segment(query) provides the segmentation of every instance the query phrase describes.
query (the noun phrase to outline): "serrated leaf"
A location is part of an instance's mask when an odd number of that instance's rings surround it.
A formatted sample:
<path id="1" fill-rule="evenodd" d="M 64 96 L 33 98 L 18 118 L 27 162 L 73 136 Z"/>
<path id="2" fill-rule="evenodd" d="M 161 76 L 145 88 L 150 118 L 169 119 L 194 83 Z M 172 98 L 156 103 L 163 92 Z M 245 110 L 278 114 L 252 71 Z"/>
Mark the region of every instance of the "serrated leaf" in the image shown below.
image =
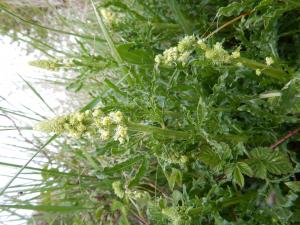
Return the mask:
<path id="1" fill-rule="evenodd" d="M 286 185 L 291 189 L 296 192 L 300 192 L 300 181 L 292 181 L 290 182 L 285 182 Z"/>
<path id="2" fill-rule="evenodd" d="M 149 166 L 149 162 L 148 159 L 144 159 L 142 163 L 137 172 L 133 178 L 129 183 L 128 187 L 131 188 L 139 183 L 140 179 L 143 177 L 147 170 Z"/>
<path id="3" fill-rule="evenodd" d="M 239 166 L 240 171 L 244 174 L 250 177 L 253 176 L 253 172 L 251 168 L 247 163 L 243 162 L 238 162 L 237 165 L 238 168 Z"/>
<path id="4" fill-rule="evenodd" d="M 278 151 L 274 151 L 269 148 L 256 148 L 251 151 L 249 155 L 251 159 L 247 161 L 248 163 L 251 167 L 254 173 L 254 176 L 260 178 L 265 179 L 267 175 L 267 172 L 277 175 L 286 174 L 292 171 L 292 165 L 286 154 L 283 153 Z"/>
<path id="5" fill-rule="evenodd" d="M 234 2 L 224 7 L 221 7 L 218 12 L 218 16 L 219 15 L 227 16 L 238 15 L 243 11 L 251 6 L 254 1 L 252 0 L 246 0 L 239 3 L 240 2 Z"/>
<path id="6" fill-rule="evenodd" d="M 200 155 L 200 159 L 201 161 L 212 169 L 216 169 L 220 165 L 222 161 L 219 155 L 211 149 L 207 147 L 201 149 Z"/>
<path id="7" fill-rule="evenodd" d="M 277 175 L 286 174 L 292 171 L 292 165 L 291 163 L 286 155 L 280 152 L 274 151 L 276 152 L 273 152 L 272 156 L 267 165 L 267 169 L 269 172 Z"/>
<path id="8" fill-rule="evenodd" d="M 171 174 L 168 176 L 167 177 L 168 183 L 171 190 L 173 190 L 175 186 L 175 184 L 178 184 L 176 185 L 181 186 L 182 182 L 182 176 L 181 171 L 175 168 L 172 168 Z"/>
<path id="9" fill-rule="evenodd" d="M 122 171 L 131 167 L 135 164 L 143 159 L 143 156 L 138 156 L 131 158 L 125 161 L 115 165 L 112 167 L 108 167 L 104 168 L 104 171 L 102 171 L 106 174 L 111 174 Z"/>
<path id="10" fill-rule="evenodd" d="M 266 179 L 267 175 L 267 170 L 265 164 L 261 161 L 254 160 L 251 160 L 247 161 L 250 166 L 251 167 L 253 172 L 253 176 L 258 178 L 265 179 Z"/>
<path id="11" fill-rule="evenodd" d="M 244 177 L 239 167 L 237 166 L 235 166 L 232 173 L 232 181 L 237 184 L 242 188 L 244 185 Z"/>

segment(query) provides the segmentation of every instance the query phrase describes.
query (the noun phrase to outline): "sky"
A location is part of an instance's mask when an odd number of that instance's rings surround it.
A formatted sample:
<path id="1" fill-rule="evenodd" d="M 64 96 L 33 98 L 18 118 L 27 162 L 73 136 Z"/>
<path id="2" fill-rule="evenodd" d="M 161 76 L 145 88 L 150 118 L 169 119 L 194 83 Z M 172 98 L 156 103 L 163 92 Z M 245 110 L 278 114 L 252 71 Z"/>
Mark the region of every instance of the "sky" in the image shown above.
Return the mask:
<path id="1" fill-rule="evenodd" d="M 42 78 L 51 75 L 49 72 L 32 67 L 27 63 L 30 61 L 36 59 L 36 55 L 27 55 L 22 49 L 24 46 L 11 43 L 9 38 L 0 37 L 0 108 L 5 107 L 5 109 L 27 111 L 33 118 L 40 118 L 32 112 L 37 112 L 47 117 L 53 117 L 54 115 L 28 87 L 24 82 L 22 78 L 30 82 L 47 102 L 50 106 L 54 108 L 57 113 L 61 113 L 61 103 L 66 97 L 65 91 L 54 90 L 46 85 L 33 84 L 36 78 Z M 22 165 L 26 163 L 33 153 L 34 152 L 12 146 L 15 145 L 32 148 L 32 145 L 27 144 L 23 141 L 19 141 L 15 138 L 19 136 L 16 131 L 1 131 L 1 126 L 12 126 L 12 121 L 3 115 L 2 111 L 0 110 L 0 162 Z M 0 189 L 6 185 L 14 174 L 16 174 L 17 169 L 0 165 Z M 22 178 L 38 179 L 40 175 L 31 175 L 21 174 L 18 179 L 15 180 L 12 185 L 17 185 L 32 182 Z M 7 217 L 4 213 L 0 212 L 0 225 L 5 224 L 24 224 L 26 223 L 9 221 L 15 218 L 11 217 Z M 14 117 L 15 122 L 20 126 L 32 126 L 33 124 L 21 117 Z M 40 156 L 29 166 L 39 166 L 43 161 Z M 32 133 L 27 131 L 23 133 L 26 138 L 30 139 Z M 18 211 L 24 215 L 29 215 L 30 212 Z M 0 195 L 0 204 L 1 204 L 6 203 Z M 19 195 L 14 197 L 22 199 Z"/>

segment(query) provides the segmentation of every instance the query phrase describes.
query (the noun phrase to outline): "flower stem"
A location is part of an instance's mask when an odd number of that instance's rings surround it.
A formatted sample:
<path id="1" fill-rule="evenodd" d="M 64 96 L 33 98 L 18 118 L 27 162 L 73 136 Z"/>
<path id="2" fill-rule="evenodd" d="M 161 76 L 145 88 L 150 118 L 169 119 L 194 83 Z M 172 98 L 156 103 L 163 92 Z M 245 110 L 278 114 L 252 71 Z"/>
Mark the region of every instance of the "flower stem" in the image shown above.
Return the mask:
<path id="1" fill-rule="evenodd" d="M 128 129 L 133 131 L 137 131 L 147 133 L 155 134 L 166 137 L 172 138 L 187 139 L 191 137 L 191 133 L 190 132 L 180 131 L 162 128 L 157 127 L 153 126 L 140 124 L 131 122 L 127 122 Z"/>
<path id="2" fill-rule="evenodd" d="M 266 64 L 260 63 L 256 61 L 250 59 L 244 58 L 240 58 L 240 60 L 239 61 L 246 66 L 253 69 L 262 69 L 263 73 L 264 73 L 269 76 L 279 80 L 284 81 L 288 80 L 290 78 L 290 74 L 289 74 L 282 70 L 277 68 L 266 66 Z"/>

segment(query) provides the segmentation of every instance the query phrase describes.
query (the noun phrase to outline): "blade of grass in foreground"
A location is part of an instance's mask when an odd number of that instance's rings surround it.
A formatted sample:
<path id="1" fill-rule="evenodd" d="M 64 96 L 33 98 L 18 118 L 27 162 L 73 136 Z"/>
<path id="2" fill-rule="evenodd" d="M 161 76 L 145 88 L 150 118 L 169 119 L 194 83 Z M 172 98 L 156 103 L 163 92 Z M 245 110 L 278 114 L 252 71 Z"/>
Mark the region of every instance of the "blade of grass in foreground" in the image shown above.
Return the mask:
<path id="1" fill-rule="evenodd" d="M 105 41 L 98 37 L 83 35 L 66 31 L 62 30 L 60 30 L 44 26 L 39 24 L 25 19 L 19 16 L 13 12 L 8 9 L 7 8 L 7 7 L 0 3 L 0 9 L 2 10 L 11 16 L 13 16 L 15 19 L 20 21 L 21 22 L 44 29 L 58 33 L 68 35 L 79 37 L 85 39 L 101 41 Z"/>
<path id="2" fill-rule="evenodd" d="M 8 109 L 0 106 L 0 111 L 4 113 L 2 114 L 11 114 L 17 116 L 18 116 L 32 120 L 39 121 L 41 120 L 34 118 L 30 116 L 28 116 L 23 113 L 19 111 L 13 110 Z"/>
<path id="3" fill-rule="evenodd" d="M 116 61 L 120 66 L 123 62 L 122 59 L 117 50 L 113 42 L 105 25 L 102 18 L 95 5 L 93 0 L 91 0 L 91 3 L 99 25 L 109 46 L 111 50 L 112 57 L 116 60 Z"/>
<path id="4" fill-rule="evenodd" d="M 4 193 L 7 189 L 13 182 L 22 172 L 36 156 L 49 144 L 54 140 L 56 139 L 58 135 L 55 134 L 34 154 L 33 155 L 19 170 L 14 176 L 4 187 L 5 188 L 2 188 L 0 192 L 0 196 L 4 194 Z"/>
<path id="5" fill-rule="evenodd" d="M 0 204 L 0 208 L 4 209 L 8 209 L 9 208 L 31 210 L 36 211 L 53 212 L 62 213 L 66 213 L 74 211 L 83 210 L 88 210 L 91 208 L 87 208 L 78 206 L 61 206 L 43 205 L 10 205 Z"/>
<path id="6" fill-rule="evenodd" d="M 168 0 L 168 3 L 177 21 L 181 26 L 185 33 L 191 35 L 193 32 L 193 27 L 191 23 L 187 20 L 182 12 L 178 3 L 176 0 Z"/>
<path id="7" fill-rule="evenodd" d="M 54 114 L 56 113 L 53 111 L 53 110 L 43 98 L 33 86 L 20 75 L 18 74 L 19 76 L 26 84 L 37 97 L 41 100 L 50 111 Z"/>
<path id="8" fill-rule="evenodd" d="M 31 172 L 25 173 L 25 172 L 22 174 L 39 174 L 41 172 L 48 174 L 52 174 L 64 176 L 80 176 L 82 178 L 95 178 L 92 176 L 84 175 L 80 175 L 73 173 L 67 173 L 54 170 L 42 169 L 33 167 L 29 167 L 27 165 L 24 169 L 30 170 L 33 171 L 38 171 L 36 172 Z M 21 168 L 25 167 L 24 166 L 16 164 L 11 163 L 3 162 L 0 161 L 0 166 L 5 166 L 15 168 Z"/>

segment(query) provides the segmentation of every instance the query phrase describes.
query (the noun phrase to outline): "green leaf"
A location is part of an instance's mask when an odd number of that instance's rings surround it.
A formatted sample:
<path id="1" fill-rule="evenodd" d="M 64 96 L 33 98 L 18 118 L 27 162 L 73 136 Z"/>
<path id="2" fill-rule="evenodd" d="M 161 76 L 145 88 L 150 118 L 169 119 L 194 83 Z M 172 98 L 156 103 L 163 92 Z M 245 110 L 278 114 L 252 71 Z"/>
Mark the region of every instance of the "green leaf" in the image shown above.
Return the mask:
<path id="1" fill-rule="evenodd" d="M 290 182 L 285 182 L 286 185 L 291 189 L 296 192 L 300 192 L 300 181 L 292 181 Z"/>
<path id="2" fill-rule="evenodd" d="M 247 163 L 243 162 L 238 162 L 236 163 L 227 165 L 225 172 L 227 178 L 232 179 L 232 183 L 233 182 L 237 184 L 241 187 L 245 186 L 244 185 L 244 178 L 243 174 L 247 175 L 248 176 L 253 176 L 253 171 L 249 165 Z"/>
<path id="3" fill-rule="evenodd" d="M 181 186 L 182 182 L 182 176 L 181 171 L 175 168 L 172 168 L 172 171 L 170 175 L 168 176 L 167 177 L 168 183 L 171 190 L 173 190 L 175 186 L 176 183 L 179 186 Z"/>
<path id="4" fill-rule="evenodd" d="M 250 166 L 254 172 L 254 176 L 260 178 L 265 179 L 267 175 L 267 172 L 277 175 L 280 175 L 289 173 L 293 170 L 292 165 L 286 154 L 283 153 L 278 151 L 273 151 L 272 149 L 268 148 L 256 148 L 251 151 L 249 155 L 250 159 L 246 161 Z"/>
<path id="5" fill-rule="evenodd" d="M 238 2 L 234 2 L 224 7 L 221 7 L 218 12 L 218 16 L 219 15 L 227 16 L 238 15 L 246 9 L 250 8 L 254 1 L 252 0 L 244 0 L 246 1 Z"/>
<path id="6" fill-rule="evenodd" d="M 239 162 L 238 161 L 237 166 L 243 174 L 244 174 L 250 177 L 253 176 L 253 172 L 251 168 L 247 163 L 243 162 Z"/>
<path id="7" fill-rule="evenodd" d="M 267 166 L 267 170 L 271 173 L 278 175 L 290 173 L 291 172 L 293 168 L 291 163 L 286 155 L 278 151 L 274 151 L 269 160 Z"/>
<path id="8" fill-rule="evenodd" d="M 114 84 L 114 83 L 109 80 L 110 79 L 105 78 L 104 81 L 108 87 L 112 89 L 117 93 L 121 95 L 126 96 L 126 92 L 125 94 L 123 91 L 121 91 L 119 87 Z"/>
<path id="9" fill-rule="evenodd" d="M 121 58 L 126 62 L 132 64 L 143 65 L 150 64 L 148 65 L 153 65 L 154 63 L 154 53 L 149 49 L 144 49 L 138 48 L 133 44 L 122 44 L 117 47 L 117 50 Z"/>
<path id="10" fill-rule="evenodd" d="M 251 168 L 252 168 L 253 172 L 253 176 L 258 178 L 265 179 L 266 179 L 267 175 L 267 169 L 265 165 L 262 161 L 252 160 L 248 160 L 250 161 L 247 161 Z"/>
<path id="11" fill-rule="evenodd" d="M 244 186 L 244 177 L 239 167 L 237 166 L 233 169 L 232 176 L 232 180 L 233 182 L 238 184 L 241 188 Z"/>
<path id="12" fill-rule="evenodd" d="M 145 174 L 146 173 L 149 166 L 149 162 L 147 158 L 145 158 L 142 163 L 137 172 L 133 178 L 129 183 L 128 187 L 130 188 L 138 184 L 141 179 Z"/>
<path id="13" fill-rule="evenodd" d="M 220 165 L 222 161 L 219 155 L 210 148 L 208 147 L 203 147 L 205 148 L 201 149 L 200 155 L 200 159 L 201 161 L 212 169 L 217 169 Z"/>
<path id="14" fill-rule="evenodd" d="M 143 156 L 138 156 L 131 158 L 125 161 L 115 165 L 112 167 L 108 167 L 104 168 L 104 171 L 102 171 L 106 174 L 111 174 L 125 170 L 132 167 L 135 164 L 143 159 Z"/>
<path id="15" fill-rule="evenodd" d="M 128 214 L 126 206 L 121 202 L 116 200 L 113 200 L 111 208 L 113 211 L 120 210 L 121 212 L 121 217 L 119 219 L 119 223 L 123 225 L 130 225 L 130 224 L 127 218 Z"/>

